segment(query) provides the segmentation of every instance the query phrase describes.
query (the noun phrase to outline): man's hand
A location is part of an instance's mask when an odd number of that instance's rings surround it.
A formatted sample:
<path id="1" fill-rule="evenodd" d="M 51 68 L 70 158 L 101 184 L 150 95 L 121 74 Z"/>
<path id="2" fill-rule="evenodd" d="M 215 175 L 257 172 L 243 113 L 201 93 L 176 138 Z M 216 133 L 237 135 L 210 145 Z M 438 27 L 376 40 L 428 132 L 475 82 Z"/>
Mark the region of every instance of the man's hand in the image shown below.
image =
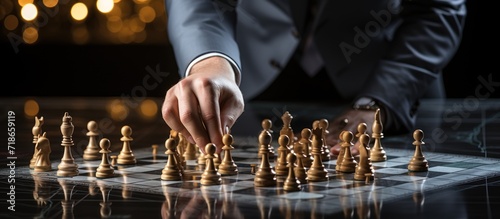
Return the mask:
<path id="1" fill-rule="evenodd" d="M 366 123 L 366 133 L 371 136 L 372 131 L 372 127 L 375 117 L 375 110 L 362 110 L 348 109 L 339 116 L 333 119 L 329 126 L 329 133 L 326 142 L 333 147 L 331 147 L 331 155 L 336 156 L 339 154 L 341 140 L 340 142 L 339 136 L 342 131 L 351 131 L 355 136 L 358 131 L 358 126 L 362 123 Z M 357 137 L 353 141 L 355 144 L 351 149 L 353 156 L 358 155 L 359 151 L 358 152 L 359 143 L 357 143 Z"/>
<path id="2" fill-rule="evenodd" d="M 235 74 L 231 65 L 225 58 L 215 56 L 205 59 L 195 64 L 192 68 L 188 76 L 181 80 L 167 91 L 162 108 L 162 112 L 163 118 L 170 128 L 179 132 L 184 135 L 189 142 L 197 144 L 204 154 L 204 146 L 208 143 L 213 143 L 217 145 L 217 153 L 220 153 L 222 145 L 222 137 L 223 133 L 226 128 L 231 128 L 244 109 L 244 103 L 242 94 L 235 80 Z"/>

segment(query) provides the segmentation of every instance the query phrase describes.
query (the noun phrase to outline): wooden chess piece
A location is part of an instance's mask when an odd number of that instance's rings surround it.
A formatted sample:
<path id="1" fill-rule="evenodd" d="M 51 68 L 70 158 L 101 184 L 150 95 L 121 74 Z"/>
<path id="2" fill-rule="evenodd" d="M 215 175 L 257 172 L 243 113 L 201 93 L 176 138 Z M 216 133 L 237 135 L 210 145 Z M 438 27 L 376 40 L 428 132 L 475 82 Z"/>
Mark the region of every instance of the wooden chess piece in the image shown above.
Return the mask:
<path id="1" fill-rule="evenodd" d="M 121 128 L 121 132 L 122 136 L 120 139 L 123 143 L 122 149 L 119 154 L 117 160 L 117 164 L 126 165 L 136 164 L 137 162 L 136 158 L 131 149 L 131 143 L 133 140 L 132 136 L 131 138 L 132 130 L 130 126 L 125 125 Z"/>
<path id="2" fill-rule="evenodd" d="M 111 206 L 112 202 L 109 199 L 109 195 L 111 191 L 111 189 L 107 187 L 105 182 L 101 181 L 98 181 L 97 183 L 102 195 L 102 200 L 100 203 L 100 214 L 102 218 L 109 218 L 111 215 L 112 211 Z"/>
<path id="3" fill-rule="evenodd" d="M 35 160 L 34 171 L 37 172 L 46 172 L 52 170 L 51 162 L 50 158 L 51 148 L 49 139 L 46 137 L 46 133 L 44 131 L 43 135 L 39 136 L 37 140 L 37 143 L 35 147 L 36 151 L 35 156 Z"/>
<path id="4" fill-rule="evenodd" d="M 153 144 L 152 146 L 151 144 L 152 151 L 152 155 L 155 160 L 156 158 L 157 153 L 158 155 L 158 151 L 159 145 L 157 144 Z"/>
<path id="5" fill-rule="evenodd" d="M 272 135 L 267 131 L 263 132 L 259 136 L 259 155 L 261 156 L 260 163 L 258 169 L 255 174 L 254 183 L 255 187 L 261 187 L 276 186 L 276 174 L 270 164 L 268 155 L 269 149 L 269 145 L 272 141 Z"/>
<path id="6" fill-rule="evenodd" d="M 283 125 L 281 130 L 280 131 L 280 136 L 283 135 L 287 135 L 289 138 L 289 143 L 287 146 L 287 148 L 291 148 L 293 144 L 294 140 L 294 134 L 293 130 L 291 126 L 291 122 L 293 118 L 293 116 L 288 112 L 290 111 L 286 111 L 282 116 L 281 118 L 283 122 Z"/>
<path id="7" fill-rule="evenodd" d="M 322 129 L 323 128 L 319 127 L 312 130 L 313 135 L 312 142 L 312 154 L 314 158 L 313 162 L 310 168 L 307 172 L 307 180 L 308 182 L 312 182 L 327 181 L 329 177 L 328 176 L 328 172 L 326 168 L 324 166 L 321 157 L 321 152 L 323 144 L 322 135 Z"/>
<path id="8" fill-rule="evenodd" d="M 297 159 L 294 153 L 289 153 L 286 158 L 288 165 L 288 175 L 284 183 L 283 189 L 286 191 L 300 191 L 301 189 L 300 184 L 301 184 L 299 180 L 297 178 L 295 174 L 295 169 L 296 165 L 295 163 Z"/>
<path id="9" fill-rule="evenodd" d="M 111 162 L 111 166 L 116 167 L 117 165 L 117 155 L 112 155 L 110 156 Z"/>
<path id="10" fill-rule="evenodd" d="M 384 137 L 383 132 L 383 126 L 381 122 L 380 113 L 380 109 L 377 109 L 375 113 L 374 120 L 372 127 L 372 138 L 374 141 L 373 146 L 370 151 L 370 158 L 372 162 L 377 162 L 386 161 L 387 159 L 386 153 L 382 145 L 381 140 Z"/>
<path id="11" fill-rule="evenodd" d="M 307 183 L 307 170 L 302 161 L 306 159 L 298 159 L 297 157 L 296 162 L 296 164 L 294 170 L 296 178 L 299 180 L 300 184 L 304 184 Z"/>
<path id="12" fill-rule="evenodd" d="M 344 154 L 343 158 L 338 158 L 343 160 L 342 161 L 339 171 L 345 173 L 351 173 L 355 172 L 356 167 L 357 163 L 353 156 L 352 156 L 350 148 L 354 145 L 352 141 L 354 137 L 352 132 L 350 131 L 344 131 L 342 135 L 342 142 L 340 146 L 343 148 Z"/>
<path id="13" fill-rule="evenodd" d="M 182 180 L 182 172 L 179 168 L 178 162 L 177 158 L 175 154 L 176 144 L 175 139 L 171 138 L 168 138 L 165 142 L 166 151 L 165 153 L 167 156 L 167 162 L 162 170 L 161 179 L 167 181 L 175 181 Z"/>
<path id="14" fill-rule="evenodd" d="M 423 142 L 424 134 L 422 130 L 421 129 L 417 129 L 413 132 L 413 136 L 414 140 L 413 145 L 415 145 L 415 151 L 413 156 L 409 163 L 408 168 L 409 171 L 418 172 L 423 172 L 428 171 L 429 166 L 428 162 L 422 152 L 421 145 L 425 144 L 425 142 Z"/>
<path id="15" fill-rule="evenodd" d="M 99 153 L 103 154 L 101 155 L 102 159 L 100 164 L 96 171 L 96 177 L 99 178 L 106 178 L 113 177 L 114 175 L 114 169 L 110 164 L 108 156 L 111 151 L 109 149 L 111 145 L 109 139 L 105 138 L 104 138 L 102 139 L 101 139 L 99 144 L 101 149 Z"/>
<path id="16" fill-rule="evenodd" d="M 220 174 L 215 166 L 214 162 L 216 150 L 216 145 L 212 143 L 208 143 L 205 147 L 205 152 L 207 153 L 205 156 L 206 160 L 206 164 L 205 169 L 201 177 L 200 183 L 203 185 L 220 185 L 221 183 L 221 174 Z"/>
<path id="17" fill-rule="evenodd" d="M 261 121 L 262 131 L 268 131 L 271 135 L 273 134 L 272 125 L 272 121 L 269 119 L 265 119 Z M 269 156 L 270 158 L 274 158 L 275 156 L 275 152 L 274 147 L 270 144 L 269 152 Z"/>
<path id="18" fill-rule="evenodd" d="M 279 146 L 278 149 L 278 156 L 276 160 L 275 168 L 275 172 L 277 176 L 285 176 L 288 174 L 288 170 L 286 157 L 288 153 L 287 145 L 289 145 L 289 137 L 284 134 L 279 136 L 278 141 Z"/>
<path id="19" fill-rule="evenodd" d="M 367 124 L 365 123 L 359 123 L 357 127 L 357 132 L 355 136 L 355 137 L 357 140 L 358 143 L 360 140 L 361 135 L 363 135 L 367 133 Z"/>
<path id="20" fill-rule="evenodd" d="M 187 141 L 186 142 L 186 149 L 184 153 L 184 156 L 185 160 L 196 160 L 197 156 L 197 150 L 196 145 Z"/>
<path id="21" fill-rule="evenodd" d="M 232 145 L 234 141 L 233 136 L 230 134 L 224 134 L 222 139 L 223 145 L 222 150 L 224 153 L 223 159 L 221 163 L 218 167 L 219 173 L 224 176 L 225 175 L 234 175 L 238 174 L 238 168 L 232 157 L 231 150 L 235 149 Z"/>
<path id="22" fill-rule="evenodd" d="M 337 172 L 341 172 L 340 170 L 344 155 L 345 151 L 345 147 L 343 147 L 341 146 L 339 151 L 339 155 L 338 153 L 336 163 L 335 169 Z M 341 131 L 339 135 L 339 140 L 342 140 L 343 138 L 343 137 L 345 130 L 343 131 Z"/>
<path id="23" fill-rule="evenodd" d="M 327 134 L 329 133 L 328 129 L 329 125 L 329 123 L 327 119 L 320 119 L 319 122 L 319 127 L 321 127 L 323 131 L 322 135 L 323 143 L 321 154 L 322 161 L 329 161 L 330 159 L 330 147 L 327 143 Z"/>
<path id="24" fill-rule="evenodd" d="M 72 123 L 72 117 L 66 111 L 62 119 L 62 123 L 60 128 L 63 138 L 61 145 L 64 149 L 63 156 L 59 165 L 58 164 L 57 176 L 66 177 L 70 177 L 75 176 L 79 174 L 78 165 L 76 164 L 71 152 L 71 148 L 74 144 L 72 139 L 72 135 L 74 130 L 74 127 Z"/>
<path id="25" fill-rule="evenodd" d="M 359 162 L 354 175 L 354 180 L 369 182 L 373 180 L 374 179 L 374 175 L 372 166 L 369 155 L 369 141 L 370 139 L 368 134 L 364 133 L 364 134 L 359 135 L 358 140 L 360 144 L 359 145 Z"/>
<path id="26" fill-rule="evenodd" d="M 311 141 L 312 132 L 311 129 L 307 128 L 303 128 L 301 132 L 301 137 L 299 141 L 303 147 L 303 153 L 305 156 L 306 157 L 302 158 L 302 162 L 305 168 L 309 168 L 311 165 L 313 161 L 313 158 L 311 152 L 312 139 Z"/>
<path id="27" fill-rule="evenodd" d="M 99 136 L 97 123 L 94 121 L 88 121 L 87 126 L 88 131 L 85 135 L 89 137 L 89 141 L 84 151 L 83 158 L 85 160 L 98 160 L 102 157 L 99 153 L 99 148 L 97 144 L 97 140 L 98 136 Z"/>
<path id="28" fill-rule="evenodd" d="M 35 119 L 35 123 L 32 129 L 33 139 L 32 144 L 33 142 L 34 148 L 34 152 L 32 157 L 30 161 L 29 168 L 32 169 L 34 168 L 36 160 L 36 156 L 35 156 L 37 152 L 36 145 L 38 141 L 38 137 L 42 134 L 42 126 L 44 122 L 44 118 L 42 117 L 39 118 L 35 116 L 34 119 Z"/>

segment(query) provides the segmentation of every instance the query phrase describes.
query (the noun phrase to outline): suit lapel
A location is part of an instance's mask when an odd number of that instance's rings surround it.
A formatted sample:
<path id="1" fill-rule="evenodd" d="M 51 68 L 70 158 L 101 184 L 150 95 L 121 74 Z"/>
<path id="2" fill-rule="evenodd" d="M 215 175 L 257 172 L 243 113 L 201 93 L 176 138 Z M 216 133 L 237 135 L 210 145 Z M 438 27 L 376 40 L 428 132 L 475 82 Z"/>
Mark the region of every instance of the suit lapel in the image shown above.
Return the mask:
<path id="1" fill-rule="evenodd" d="M 295 24 L 297 28 L 300 33 L 304 33 L 305 29 L 307 12 L 308 4 L 308 0 L 287 0 L 290 2 L 290 6 L 293 19 Z"/>

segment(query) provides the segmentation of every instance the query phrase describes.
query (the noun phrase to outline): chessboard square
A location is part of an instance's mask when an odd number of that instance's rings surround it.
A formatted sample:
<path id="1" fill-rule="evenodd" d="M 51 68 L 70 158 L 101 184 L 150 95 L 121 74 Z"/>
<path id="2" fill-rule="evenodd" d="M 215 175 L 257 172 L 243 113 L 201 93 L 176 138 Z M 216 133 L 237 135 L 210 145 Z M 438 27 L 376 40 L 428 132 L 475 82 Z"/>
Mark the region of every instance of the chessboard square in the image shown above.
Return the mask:
<path id="1" fill-rule="evenodd" d="M 430 166 L 429 171 L 438 172 L 440 172 L 451 173 L 464 170 L 464 168 L 449 167 L 443 166 L 433 166 L 435 167 L 431 167 Z"/>
<path id="2" fill-rule="evenodd" d="M 481 176 L 486 176 L 496 174 L 498 174 L 498 169 L 497 171 L 491 170 L 473 169 L 467 169 L 462 171 L 459 173 L 464 175 Z"/>
<path id="3" fill-rule="evenodd" d="M 145 180 L 147 181 L 142 181 L 134 183 L 134 185 L 137 185 L 145 188 L 149 188 L 151 189 L 156 188 L 160 186 L 161 186 L 161 181 L 159 180 Z"/>
<path id="4" fill-rule="evenodd" d="M 391 174 L 393 175 L 407 173 L 408 171 L 408 169 L 404 168 L 383 168 L 379 169 L 376 169 L 374 170 L 375 174 L 381 173 L 386 174 Z"/>
<path id="5" fill-rule="evenodd" d="M 123 173 L 131 173 L 144 172 L 154 170 L 159 168 L 153 165 L 155 164 L 151 165 L 139 166 L 123 167 L 119 168 Z M 163 166 L 160 168 L 163 168 L 164 164 Z"/>
<path id="6" fill-rule="evenodd" d="M 95 168 L 99 167 L 100 163 L 100 161 L 98 162 L 85 161 L 85 162 L 79 164 L 79 168 L 81 169 L 90 168 Z"/>
<path id="7" fill-rule="evenodd" d="M 222 190 L 222 186 L 220 185 L 202 185 L 201 188 L 203 190 L 210 193 L 210 194 L 215 193 L 220 194 Z"/>
<path id="8" fill-rule="evenodd" d="M 468 162 L 453 162 L 455 163 L 451 163 L 443 165 L 443 166 L 452 167 L 468 169 L 472 169 L 476 167 L 480 166 L 483 164 Z"/>
<path id="9" fill-rule="evenodd" d="M 317 199 L 324 198 L 325 196 L 324 194 L 320 194 L 307 192 L 302 191 L 298 191 L 296 192 L 292 192 L 277 196 L 278 198 L 282 198 L 294 200 L 304 200 Z"/>
<path id="10" fill-rule="evenodd" d="M 391 187 L 387 187 L 381 188 L 377 190 L 377 194 L 383 194 L 387 195 L 385 196 L 386 198 L 393 197 L 401 197 L 412 194 L 413 193 L 413 189 L 408 189 L 402 188 L 395 186 L 389 186 Z"/>
<path id="11" fill-rule="evenodd" d="M 155 179 L 160 179 L 161 175 L 156 174 L 152 174 L 145 172 L 147 173 L 136 173 L 128 174 L 127 177 L 129 177 L 141 179 L 150 179 L 148 180 Z"/>
<path id="12" fill-rule="evenodd" d="M 495 159 L 480 157 L 476 158 L 471 158 L 466 160 L 466 162 L 476 163 L 483 164 L 494 164 L 499 165 L 500 163 L 498 159 Z"/>
<path id="13" fill-rule="evenodd" d="M 426 177 L 417 176 L 401 175 L 395 175 L 391 176 L 382 178 L 385 180 L 390 180 L 406 182 L 422 181 L 428 178 Z"/>
<path id="14" fill-rule="evenodd" d="M 391 160 L 390 161 L 378 162 L 372 162 L 372 165 L 374 169 L 384 168 L 389 167 L 399 166 L 403 164 L 408 163 L 408 160 L 407 160 L 404 162 L 395 162 Z"/>
<path id="15" fill-rule="evenodd" d="M 396 163 L 400 163 L 395 165 L 401 165 L 403 163 L 408 163 L 411 159 L 412 157 L 410 156 L 406 156 L 408 157 L 397 157 L 389 159 L 389 158 L 384 162 Z"/>
<path id="16" fill-rule="evenodd" d="M 128 184 L 132 184 L 138 182 L 143 181 L 146 179 L 131 178 L 133 177 L 116 176 L 118 177 L 105 178 L 101 180 L 108 182 L 112 182 Z"/>
<path id="17" fill-rule="evenodd" d="M 357 194 L 363 192 L 362 190 L 358 190 L 350 188 L 335 188 L 331 189 L 328 189 L 324 191 L 322 191 L 322 193 L 330 195 L 347 196 L 354 195 L 352 194 Z"/>
<path id="18" fill-rule="evenodd" d="M 79 175 L 80 176 L 76 176 L 72 177 L 72 180 L 77 181 L 91 182 L 97 180 L 97 178 L 93 176 L 89 176 Z"/>
<path id="19" fill-rule="evenodd" d="M 482 166 L 477 167 L 477 169 L 486 170 L 490 170 L 496 172 L 500 171 L 499 170 L 500 163 L 493 163 L 495 164 L 490 164 Z"/>

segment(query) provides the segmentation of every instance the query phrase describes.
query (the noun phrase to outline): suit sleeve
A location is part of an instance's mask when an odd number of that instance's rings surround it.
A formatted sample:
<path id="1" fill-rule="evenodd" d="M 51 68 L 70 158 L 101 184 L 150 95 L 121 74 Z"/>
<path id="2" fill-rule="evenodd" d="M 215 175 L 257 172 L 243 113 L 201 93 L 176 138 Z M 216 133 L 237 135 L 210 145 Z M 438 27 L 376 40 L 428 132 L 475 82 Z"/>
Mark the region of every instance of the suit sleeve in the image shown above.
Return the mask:
<path id="1" fill-rule="evenodd" d="M 418 101 L 424 94 L 428 85 L 435 81 L 452 58 L 458 49 L 461 40 L 466 14 L 465 0 L 403 0 L 400 15 L 402 19 L 402 23 L 396 31 L 386 56 L 380 62 L 376 68 L 367 88 L 361 96 L 367 96 L 377 99 L 390 111 L 399 128 L 411 131 L 415 122 L 415 106 L 418 106 Z"/>
<path id="2" fill-rule="evenodd" d="M 189 65 L 195 60 L 205 54 L 214 53 L 222 54 L 226 57 L 229 57 L 232 64 L 236 64 L 238 71 L 241 67 L 238 47 L 235 38 L 235 0 L 166 0 L 165 8 L 166 7 L 168 23 L 167 24 L 169 39 L 172 45 L 179 70 L 180 77 L 184 77 Z"/>

